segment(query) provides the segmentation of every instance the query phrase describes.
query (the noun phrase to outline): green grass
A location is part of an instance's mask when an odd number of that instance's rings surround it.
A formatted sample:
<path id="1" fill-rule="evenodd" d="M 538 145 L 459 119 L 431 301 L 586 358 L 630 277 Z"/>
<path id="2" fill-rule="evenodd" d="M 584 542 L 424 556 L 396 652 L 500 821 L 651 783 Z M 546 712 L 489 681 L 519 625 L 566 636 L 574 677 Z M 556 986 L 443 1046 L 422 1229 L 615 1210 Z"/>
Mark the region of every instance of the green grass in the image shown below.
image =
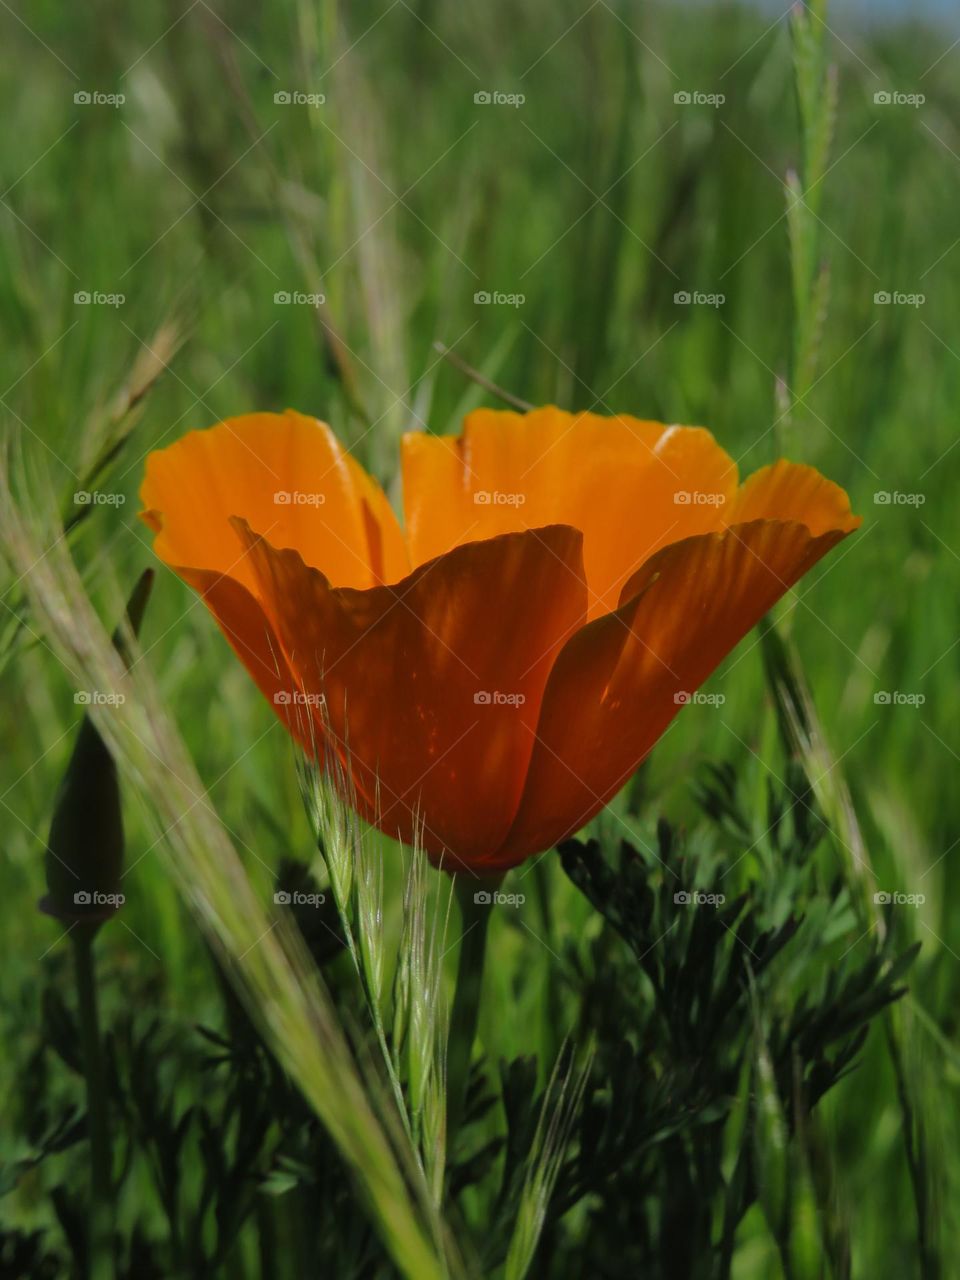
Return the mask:
<path id="1" fill-rule="evenodd" d="M 806 165 L 787 29 L 738 6 L 488 4 L 481 10 L 450 3 L 231 5 L 228 29 L 206 4 L 74 7 L 38 0 L 20 22 L 6 11 L 0 75 L 9 105 L 1 156 L 0 307 L 4 432 L 26 456 L 32 486 L 51 486 L 67 505 L 110 431 L 111 407 L 164 324 L 180 339 L 174 359 L 138 408 L 135 425 L 101 487 L 127 500 L 97 509 L 74 533 L 73 554 L 107 623 L 151 554 L 148 532 L 135 518 L 143 457 L 150 448 L 231 414 L 290 405 L 326 418 L 396 495 L 397 438 L 417 421 L 448 432 L 484 393 L 434 350 L 438 340 L 521 399 L 708 425 L 748 473 L 781 453 L 816 465 L 847 488 L 865 524 L 779 611 L 798 650 L 831 748 L 851 793 L 877 889 L 926 894 L 925 906 L 896 915 L 903 941 L 924 943 L 900 1024 L 907 1094 L 928 1120 L 926 1163 L 944 1242 L 956 1240 L 959 905 L 958 901 L 960 548 L 956 212 L 960 149 L 957 50 L 937 62 L 951 40 L 917 25 L 866 31 L 831 22 L 826 54 L 840 69 L 835 137 L 819 193 L 816 260 L 829 268 L 829 298 L 808 390 L 786 415 L 776 380 L 798 381 L 784 176 Z M 142 633 L 147 663 L 248 872 L 262 885 L 281 856 L 311 849 L 290 747 L 195 598 L 164 571 Z M 0 978 L 8 1089 L 37 1035 L 31 998 L 57 932 L 35 909 L 54 788 L 70 751 L 74 682 L 32 630 L 23 632 L 2 673 L 5 963 Z M 823 1132 L 836 1160 L 837 1197 L 852 1231 L 854 1276 L 911 1275 L 915 1229 L 901 1105 L 882 1031 L 875 1028 L 860 1070 L 827 1100 Z M 727 703 L 687 709 L 657 748 L 642 783 L 648 813 L 693 818 L 692 778 L 702 761 L 731 760 L 758 796 L 778 760 L 759 647 L 750 636 L 710 681 Z M 128 907 L 103 944 L 114 973 L 155 985 L 156 998 L 184 1020 L 201 1019 L 214 995 L 199 982 L 206 956 L 135 799 L 128 806 Z M 503 1055 L 541 1047 L 550 1062 L 562 1036 L 543 1008 L 552 953 L 518 930 L 495 926 L 489 1009 Z M 589 912 L 550 858 L 523 882 L 548 900 L 556 946 L 574 946 Z M 737 1277 L 772 1275 L 759 1219 L 745 1236 Z M 725 294 L 719 308 L 675 305 L 678 290 Z M 873 104 L 885 88 L 926 95 L 922 107 Z M 874 305 L 879 290 L 925 294 L 922 307 Z M 125 294 L 121 307 L 74 305 L 79 290 Z M 123 106 L 74 105 L 77 90 L 125 94 Z M 722 107 L 674 104 L 677 90 L 725 94 Z M 278 90 L 325 94 L 322 107 L 275 104 Z M 325 294 L 322 308 L 274 303 L 278 291 Z M 475 292 L 524 294 L 519 307 L 474 305 Z M 525 95 L 523 106 L 474 104 L 479 90 Z M 924 695 L 923 706 L 875 704 L 882 689 Z M 875 504 L 876 491 L 923 494 L 923 506 Z M 20 599 L 11 575 L 3 584 L 7 609 Z"/>

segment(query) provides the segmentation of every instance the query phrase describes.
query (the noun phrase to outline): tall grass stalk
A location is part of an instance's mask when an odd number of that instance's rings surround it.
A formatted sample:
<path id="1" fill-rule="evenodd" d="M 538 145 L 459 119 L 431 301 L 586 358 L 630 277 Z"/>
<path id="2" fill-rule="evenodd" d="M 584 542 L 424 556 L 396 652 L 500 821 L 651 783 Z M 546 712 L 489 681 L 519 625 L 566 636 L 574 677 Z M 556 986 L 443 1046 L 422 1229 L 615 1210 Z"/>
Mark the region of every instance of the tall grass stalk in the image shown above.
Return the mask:
<path id="1" fill-rule="evenodd" d="M 168 318 L 156 330 L 134 359 L 126 377 L 105 406 L 90 414 L 82 431 L 83 453 L 78 462 L 78 471 L 61 506 L 62 537 L 70 538 L 94 509 L 90 504 L 77 504 L 73 496 L 78 491 L 93 491 L 108 477 L 127 446 L 140 419 L 146 400 L 174 358 L 182 342 L 182 329 L 174 319 Z M 14 654 L 27 633 L 25 592 L 17 582 L 12 602 L 4 600 L 5 610 L 0 628 L 0 673 Z"/>
<path id="2" fill-rule="evenodd" d="M 486 935 L 491 906 L 475 901 L 476 879 L 454 881 L 433 871 L 418 841 L 406 852 L 409 860 L 403 896 L 398 947 L 393 958 L 392 1035 L 387 1036 L 388 1009 L 383 999 L 386 968 L 382 851 L 372 848 L 354 811 L 346 768 L 332 762 L 326 771 L 305 760 L 300 771 L 302 790 L 327 868 L 348 951 L 361 985 L 398 1111 L 436 1205 L 442 1203 L 448 1143 L 456 1134 L 461 1121 L 480 1002 Z M 448 1023 L 443 991 L 444 959 L 453 896 L 459 899 L 462 929 L 453 1006 Z"/>
<path id="3" fill-rule="evenodd" d="M 345 771 L 338 767 L 335 774 L 321 770 L 312 760 L 300 759 L 298 763 L 301 791 L 321 850 L 347 946 L 367 1005 L 398 1114 L 414 1152 L 413 1135 L 401 1078 L 388 1044 L 381 1001 L 383 976 L 382 856 L 366 848 L 359 820 L 347 797 L 349 785 Z"/>
<path id="4" fill-rule="evenodd" d="M 522 1280 L 531 1266 L 546 1218 L 548 1207 L 582 1101 L 592 1062 L 592 1055 L 586 1052 L 578 1066 L 565 1043 L 558 1057 L 544 1096 L 530 1160 L 504 1268 L 504 1280 Z"/>
<path id="5" fill-rule="evenodd" d="M 791 41 L 803 160 L 799 171 L 788 172 L 786 186 L 794 326 L 788 387 L 781 387 L 781 419 L 789 422 L 812 386 L 828 307 L 829 275 L 827 263 L 819 260 L 822 221 L 819 214 L 837 114 L 838 70 L 827 63 L 827 0 L 809 0 L 791 10 Z M 874 897 L 877 881 L 847 781 L 829 746 L 797 656 L 771 623 L 762 624 L 764 665 L 784 737 L 800 760 L 825 820 L 864 931 L 884 931 L 887 925 Z M 884 1027 L 904 1125 L 905 1152 L 915 1204 L 921 1272 L 925 1280 L 934 1280 L 940 1273 L 934 1245 L 928 1189 L 931 1176 L 927 1163 L 927 1145 L 919 1109 L 920 1085 L 908 1072 L 903 1040 L 905 1011 L 895 1007 L 884 1011 Z"/>
<path id="6" fill-rule="evenodd" d="M 448 1122 L 446 1053 L 447 1037 L 447 1015 L 443 987 L 444 963 L 454 891 L 451 882 L 432 873 L 425 853 L 416 845 L 411 852 L 404 894 L 403 922 L 394 981 L 393 1043 L 397 1071 L 401 1071 L 401 1057 L 405 1063 L 412 1127 L 424 1161 L 425 1172 L 435 1203 L 440 1204 L 443 1196 Z M 431 894 L 431 880 L 436 892 Z"/>
<path id="7" fill-rule="evenodd" d="M 828 302 L 829 274 L 828 264 L 820 259 L 821 221 L 819 216 L 830 149 L 836 122 L 838 85 L 837 68 L 826 63 L 827 0 L 812 0 L 808 5 L 796 4 L 791 12 L 790 23 L 797 103 L 802 135 L 802 165 L 786 175 L 787 224 L 789 233 L 794 325 L 789 377 L 780 415 L 790 421 L 813 383 Z"/>
<path id="8" fill-rule="evenodd" d="M 877 880 L 846 779 L 829 745 L 798 659 L 791 646 L 768 624 L 763 627 L 763 652 L 768 681 L 785 736 L 801 762 L 817 802 L 826 820 L 831 842 L 842 865 L 860 923 L 865 932 L 884 932 L 888 924 L 875 898 Z M 886 1042 L 894 1074 L 903 1123 L 905 1153 L 915 1205 L 921 1272 L 924 1280 L 937 1280 L 941 1273 L 937 1245 L 936 1216 L 931 1203 L 931 1187 L 943 1184 L 943 1172 L 932 1169 L 921 1079 L 909 1069 L 906 1048 L 912 1014 L 908 1003 L 905 1010 L 894 1005 L 883 1013 Z"/>

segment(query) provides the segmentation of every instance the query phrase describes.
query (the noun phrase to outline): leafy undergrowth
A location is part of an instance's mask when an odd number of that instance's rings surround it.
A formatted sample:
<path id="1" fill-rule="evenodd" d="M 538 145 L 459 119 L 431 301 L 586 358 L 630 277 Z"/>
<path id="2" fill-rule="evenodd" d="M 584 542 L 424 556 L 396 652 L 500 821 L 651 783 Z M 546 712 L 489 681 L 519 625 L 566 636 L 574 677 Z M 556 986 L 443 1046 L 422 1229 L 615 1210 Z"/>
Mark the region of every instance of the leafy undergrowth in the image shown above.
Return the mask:
<path id="1" fill-rule="evenodd" d="M 568 939 L 556 968 L 570 1032 L 557 1064 L 526 1055 L 507 1059 L 489 1042 L 475 1060 L 462 1124 L 452 1141 L 439 1201 L 469 1274 L 565 1277 L 728 1277 L 744 1236 L 765 1239 L 790 1277 L 844 1275 L 851 1248 L 817 1105 L 856 1065 L 871 1023 L 897 998 L 916 947 L 897 952 L 892 928 L 857 943 L 857 914 L 841 877 L 825 877 L 824 826 L 799 766 L 793 765 L 783 789 L 770 786 L 764 824 L 773 872 L 748 842 L 749 822 L 730 768 L 709 770 L 699 791 L 705 819 L 688 834 L 661 820 L 646 839 L 568 841 L 559 851 L 563 869 L 592 907 L 580 939 Z M 211 957 L 206 979 L 221 995 L 215 1025 L 188 1024 L 152 1011 L 152 992 L 117 1003 L 106 1034 L 107 1080 L 120 1212 L 116 1242 L 121 1275 L 140 1278 L 226 1274 L 271 1277 L 334 1274 L 345 1280 L 393 1272 L 354 1180 L 315 1112 L 286 1076 Z M 78 1028 L 63 989 L 63 956 L 49 963 L 41 1035 L 20 1079 L 22 1157 L 6 1184 L 48 1193 L 54 1215 L 38 1228 L 6 1231 L 0 1253 L 9 1274 L 83 1276 L 87 1247 L 82 1169 L 85 1123 L 79 1092 Z M 324 976 L 359 1063 L 376 1061 L 377 1045 L 339 911 L 330 900 L 319 909 L 285 905 Z M 286 861 L 276 887 L 302 903 L 323 890 L 305 864 Z M 398 1023 L 389 1024 L 387 1055 L 396 1064 L 406 1105 L 411 1085 Z"/>

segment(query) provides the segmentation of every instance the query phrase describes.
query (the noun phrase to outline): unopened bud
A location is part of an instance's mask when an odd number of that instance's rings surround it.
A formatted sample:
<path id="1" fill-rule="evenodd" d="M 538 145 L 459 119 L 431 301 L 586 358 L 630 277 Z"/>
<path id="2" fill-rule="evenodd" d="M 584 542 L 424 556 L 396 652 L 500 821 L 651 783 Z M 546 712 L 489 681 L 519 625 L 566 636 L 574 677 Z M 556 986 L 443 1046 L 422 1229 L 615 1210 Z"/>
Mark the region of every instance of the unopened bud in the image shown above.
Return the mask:
<path id="1" fill-rule="evenodd" d="M 95 927 L 114 914 L 124 900 L 120 888 L 123 865 L 124 845 L 120 790 L 115 762 L 88 713 L 82 720 L 71 758 L 58 790 L 45 857 L 47 894 L 39 904 L 42 910 L 67 923 L 89 923 Z M 137 635 L 152 585 L 153 571 L 148 569 L 140 578 L 128 602 L 125 626 L 121 624 L 113 638 L 114 646 L 129 666 L 128 635 Z M 83 705 L 112 696 L 99 693 L 76 698 Z"/>

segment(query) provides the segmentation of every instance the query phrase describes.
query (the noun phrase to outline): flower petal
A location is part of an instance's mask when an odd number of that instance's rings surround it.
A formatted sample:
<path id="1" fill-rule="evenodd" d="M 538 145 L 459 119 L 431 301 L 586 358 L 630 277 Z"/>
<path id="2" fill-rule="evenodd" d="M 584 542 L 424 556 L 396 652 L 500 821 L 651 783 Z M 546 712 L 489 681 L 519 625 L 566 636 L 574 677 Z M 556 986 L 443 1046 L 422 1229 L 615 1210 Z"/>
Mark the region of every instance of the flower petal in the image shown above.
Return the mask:
<path id="1" fill-rule="evenodd" d="M 571 414 L 550 406 L 526 414 L 480 409 L 467 416 L 461 437 L 437 437 L 414 432 L 403 438 L 404 505 L 411 562 L 416 565 L 464 542 L 560 521 L 584 531 L 584 561 L 590 595 L 589 615 L 592 619 L 615 608 L 623 586 L 642 563 L 663 546 L 695 534 L 721 528 L 721 514 L 737 490 L 737 466 L 704 428 L 674 427 L 624 416 L 604 417 L 588 413 Z"/>
<path id="2" fill-rule="evenodd" d="M 731 525 L 761 519 L 794 520 L 803 524 L 816 536 L 834 528 L 849 533 L 861 525 L 861 518 L 853 515 L 848 495 L 841 487 L 827 479 L 813 467 L 782 459 L 755 472 L 744 482 L 726 513 L 726 524 Z"/>
<path id="3" fill-rule="evenodd" d="M 146 522 L 157 532 L 155 551 L 167 564 L 220 571 L 253 590 L 254 582 L 229 519 L 240 515 L 272 539 L 274 545 L 293 548 L 340 586 L 365 587 L 401 578 L 407 571 L 406 553 L 399 525 L 381 489 L 344 450 L 326 424 L 290 410 L 283 414 L 253 414 L 230 419 L 208 430 L 191 432 L 170 447 L 149 454 L 141 494 Z"/>
<path id="4" fill-rule="evenodd" d="M 362 591 L 335 588 L 294 551 L 277 550 L 240 520 L 235 525 L 245 540 L 260 595 L 297 682 L 308 695 L 324 695 L 324 706 L 316 725 L 318 736 L 334 746 L 347 769 L 362 813 L 390 835 L 411 842 L 423 822 L 422 842 L 435 859 L 447 852 L 453 864 L 477 865 L 499 848 L 513 820 L 526 777 L 543 690 L 556 654 L 584 621 L 586 605 L 581 533 L 567 526 L 554 526 L 465 545 L 421 566 L 399 584 Z"/>
<path id="5" fill-rule="evenodd" d="M 230 577 L 211 571 L 183 568 L 177 572 L 204 600 L 234 651 L 291 735 L 309 752 L 312 742 L 312 726 L 297 697 L 298 688 L 272 628 L 257 599 L 243 586 Z"/>
<path id="6" fill-rule="evenodd" d="M 568 642 L 556 661 L 545 692 L 526 786 L 516 819 L 496 862 L 506 868 L 574 833 L 609 802 L 647 754 L 684 703 L 677 695 L 693 693 L 728 653 L 790 587 L 849 531 L 843 524 L 815 534 L 797 521 L 759 520 L 673 544 L 648 561 L 630 583 L 618 610 L 589 624 Z"/>

